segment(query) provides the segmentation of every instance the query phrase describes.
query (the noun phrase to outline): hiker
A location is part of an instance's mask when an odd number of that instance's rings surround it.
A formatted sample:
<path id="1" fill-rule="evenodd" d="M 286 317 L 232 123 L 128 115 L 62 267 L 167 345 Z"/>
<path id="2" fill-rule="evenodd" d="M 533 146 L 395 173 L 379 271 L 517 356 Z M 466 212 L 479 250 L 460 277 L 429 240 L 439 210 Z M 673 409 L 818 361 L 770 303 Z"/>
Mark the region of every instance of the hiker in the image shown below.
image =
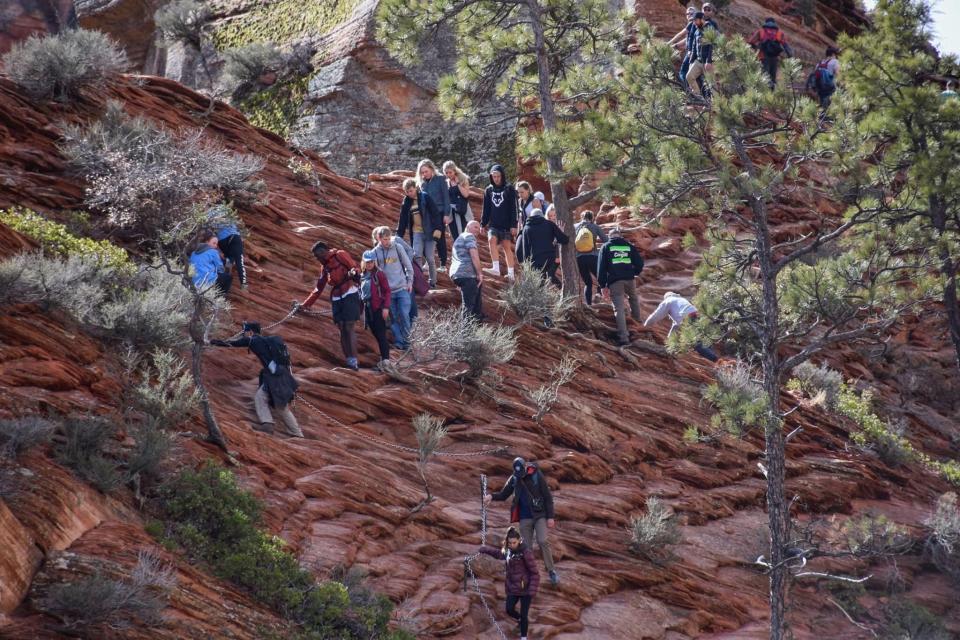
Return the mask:
<path id="1" fill-rule="evenodd" d="M 556 275 L 557 267 L 557 244 L 565 245 L 569 242 L 569 238 L 565 233 L 565 228 L 563 224 L 556 224 L 545 217 L 541 209 L 533 209 L 518 239 L 516 253 L 518 261 L 530 260 L 534 268 L 542 272 L 546 278 L 555 284 L 560 285 L 559 280 Z"/>
<path id="2" fill-rule="evenodd" d="M 484 503 L 489 504 L 491 500 L 502 501 L 513 495 L 511 510 L 511 523 L 517 522 L 523 538 L 531 543 L 535 535 L 542 554 L 551 582 L 556 587 L 559 583 L 559 578 L 555 568 L 546 529 L 555 527 L 554 506 L 552 495 L 544 476 L 535 463 L 525 461 L 521 456 L 513 460 L 513 473 L 499 493 L 484 495 Z"/>
<path id="3" fill-rule="evenodd" d="M 581 213 L 581 221 L 574 226 L 574 241 L 577 254 L 577 264 L 579 273 L 584 283 L 584 297 L 586 305 L 590 306 L 593 302 L 593 282 L 597 274 L 597 269 L 600 244 L 607 242 L 607 237 L 594 221 L 594 212 L 588 210 Z"/>
<path id="4" fill-rule="evenodd" d="M 220 217 L 219 223 L 214 223 L 213 230 L 217 235 L 219 249 L 227 260 L 226 269 L 229 273 L 231 264 L 236 267 L 241 289 L 246 290 L 248 286 L 244 257 L 244 244 L 237 225 L 224 217 L 230 211 L 223 205 L 218 205 L 207 211 L 207 218 L 212 221 Z"/>
<path id="5" fill-rule="evenodd" d="M 393 235 L 388 227 L 382 226 L 374 229 L 372 233 L 374 257 L 377 267 L 386 277 L 390 291 L 390 314 L 392 318 L 391 330 L 394 338 L 394 348 L 405 350 L 409 348 L 408 339 L 410 330 L 413 299 L 413 266 L 410 252 L 401 245 L 402 239 Z"/>
<path id="6" fill-rule="evenodd" d="M 476 221 L 471 221 L 467 223 L 465 231 L 454 240 L 453 247 L 453 257 L 451 262 L 450 277 L 461 291 L 462 307 L 478 321 L 483 321 L 482 306 L 482 293 L 483 275 L 476 236 L 481 232 L 481 225 Z"/>
<path id="7" fill-rule="evenodd" d="M 605 299 L 612 300 L 614 308 L 618 334 L 618 345 L 623 346 L 630 344 L 629 333 L 627 326 L 625 300 L 629 305 L 632 317 L 637 321 L 641 320 L 639 301 L 637 296 L 634 279 L 642 272 L 644 262 L 638 250 L 623 237 L 619 226 L 610 231 L 610 238 L 599 251 L 597 266 L 597 278 Z"/>
<path id="8" fill-rule="evenodd" d="M 440 271 L 446 271 L 448 255 L 446 241 L 446 227 L 452 220 L 450 194 L 446 179 L 437 169 L 433 162 L 427 158 L 418 163 L 416 180 L 418 188 L 429 195 L 441 218 L 440 222 L 433 227 L 432 233 L 440 263 Z M 431 289 L 436 285 L 436 265 L 431 275 Z"/>
<path id="9" fill-rule="evenodd" d="M 429 270 L 429 280 L 430 288 L 435 288 L 437 274 L 435 250 L 436 240 L 441 236 L 441 230 L 444 225 L 442 214 L 429 194 L 419 188 L 415 179 L 409 178 L 403 181 L 402 187 L 405 194 L 402 204 L 397 228 L 395 234 L 401 237 L 409 230 L 415 258 L 422 267 L 425 262 Z"/>
<path id="10" fill-rule="evenodd" d="M 697 92 L 702 99 L 710 100 L 710 81 L 713 70 L 713 44 L 709 41 L 715 36 L 715 28 L 706 21 L 704 11 L 694 13 L 694 23 L 693 46 L 691 56 L 691 64 L 686 76 L 687 90 L 693 93 L 692 83 L 697 82 Z M 702 86 L 699 80 L 703 77 Z"/>
<path id="11" fill-rule="evenodd" d="M 377 266 L 375 249 L 363 252 L 361 264 L 362 272 L 360 287 L 360 297 L 364 304 L 365 314 L 365 323 L 377 341 L 380 354 L 380 359 L 376 368 L 382 369 L 389 360 L 390 347 L 387 337 L 387 324 L 389 319 L 391 304 L 391 291 L 387 277 Z"/>
<path id="12" fill-rule="evenodd" d="M 489 185 L 485 188 L 481 226 L 487 230 L 489 247 L 492 264 L 485 272 L 493 276 L 500 276 L 499 263 L 499 250 L 502 245 L 507 266 L 507 279 L 514 279 L 514 265 L 513 240 L 517 233 L 518 213 L 518 198 L 515 187 L 507 182 L 506 172 L 501 164 L 494 164 L 489 171 Z"/>
<path id="13" fill-rule="evenodd" d="M 262 365 L 257 391 L 254 396 L 254 405 L 259 424 L 253 429 L 267 433 L 273 433 L 274 421 L 271 406 L 279 412 L 288 434 L 293 437 L 303 438 L 304 436 L 289 406 L 297 391 L 298 385 L 290 370 L 289 352 L 283 340 L 278 336 L 261 336 L 261 325 L 257 322 L 244 322 L 242 326 L 243 336 L 232 340 L 211 340 L 209 344 L 224 347 L 245 347 L 259 359 Z"/>
<path id="14" fill-rule="evenodd" d="M 331 287 L 332 320 L 338 325 L 342 350 L 346 359 L 347 367 L 355 371 L 359 369 L 357 354 L 357 340 L 355 323 L 360 319 L 361 304 L 359 293 L 359 276 L 355 262 L 346 251 L 329 248 L 325 242 L 318 241 L 311 248 L 312 255 L 322 264 L 315 289 L 310 294 L 299 306 L 308 310 L 320 296 L 329 283 Z"/>
<path id="15" fill-rule="evenodd" d="M 469 205 L 469 177 L 452 161 L 446 161 L 443 165 L 443 171 L 447 179 L 448 190 L 450 202 L 451 220 L 448 225 L 451 235 L 454 240 L 465 230 L 468 222 L 474 219 L 472 211 Z"/>
<path id="16" fill-rule="evenodd" d="M 525 224 L 533 209 L 538 209 L 545 210 L 546 206 L 545 195 L 541 192 L 533 192 L 529 182 L 523 181 L 516 184 L 519 201 L 519 210 L 520 214 L 519 225 L 520 230 Z"/>
<path id="17" fill-rule="evenodd" d="M 678 74 L 681 85 L 685 91 L 689 88 L 685 79 L 691 63 L 693 47 L 693 39 L 696 28 L 694 21 L 694 16 L 697 11 L 693 5 L 687 7 L 686 12 L 687 25 L 678 32 L 668 43 L 671 46 L 678 48 L 683 44 L 684 48 L 684 54 Z"/>
<path id="18" fill-rule="evenodd" d="M 224 297 L 228 295 L 232 284 L 232 275 L 225 271 L 224 263 L 218 248 L 218 238 L 212 229 L 202 229 L 198 235 L 198 242 L 189 259 L 189 267 L 192 273 L 192 281 L 198 292 L 204 292 L 214 286 Z"/>
<path id="19" fill-rule="evenodd" d="M 828 46 L 825 52 L 825 58 L 819 62 L 809 77 L 807 83 L 808 89 L 816 92 L 821 110 L 821 114 L 825 115 L 836 89 L 836 79 L 840 66 L 837 58 L 839 51 L 836 47 Z"/>
<path id="20" fill-rule="evenodd" d="M 505 565 L 505 609 L 507 614 L 518 622 L 521 640 L 527 640 L 529 625 L 529 611 L 533 597 L 538 593 L 540 578 L 533 552 L 516 527 L 510 526 L 505 534 L 503 545 L 500 549 L 482 545 L 478 552 L 503 561 Z M 516 604 L 521 605 L 518 613 Z"/>
<path id="21" fill-rule="evenodd" d="M 954 89 L 954 81 L 947 81 L 946 85 L 945 90 L 941 92 L 940 96 L 940 100 L 943 102 L 959 98 L 958 93 Z"/>
<path id="22" fill-rule="evenodd" d="M 667 338 L 683 323 L 686 318 L 696 319 L 698 314 L 695 306 L 686 299 L 676 293 L 668 291 L 663 295 L 663 300 L 656 309 L 644 322 L 644 326 L 647 327 L 658 321 L 665 316 L 669 316 L 672 322 Z M 717 361 L 718 357 L 712 349 L 697 342 L 693 347 L 701 356 L 713 362 Z"/>
<path id="23" fill-rule="evenodd" d="M 769 86 L 772 90 L 776 84 L 781 54 L 786 54 L 787 57 L 794 57 L 785 36 L 773 17 L 768 17 L 760 29 L 752 35 L 748 42 L 753 49 L 757 50 L 759 59 L 764 70 L 769 75 Z"/>

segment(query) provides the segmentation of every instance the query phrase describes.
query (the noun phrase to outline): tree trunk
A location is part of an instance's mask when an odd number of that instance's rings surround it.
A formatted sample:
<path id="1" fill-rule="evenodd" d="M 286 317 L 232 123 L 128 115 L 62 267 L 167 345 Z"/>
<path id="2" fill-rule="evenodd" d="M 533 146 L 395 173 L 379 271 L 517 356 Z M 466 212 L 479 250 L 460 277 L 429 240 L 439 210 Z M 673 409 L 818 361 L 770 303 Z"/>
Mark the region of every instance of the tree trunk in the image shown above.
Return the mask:
<path id="1" fill-rule="evenodd" d="M 562 290 L 565 297 L 572 297 L 580 303 L 579 284 L 575 246 L 572 240 L 573 230 L 573 217 L 565 189 L 565 174 L 561 155 L 549 154 L 546 159 L 550 180 L 551 195 L 557 216 L 557 221 L 564 226 L 565 233 L 571 236 L 571 241 L 561 247 Z M 538 71 L 538 91 L 544 132 L 551 132 L 557 129 L 556 111 L 551 90 L 550 66 L 538 0 L 526 0 L 530 13 L 531 27 L 534 32 Z"/>
<path id="2" fill-rule="evenodd" d="M 225 451 L 228 451 L 227 444 L 213 412 L 205 386 L 202 379 L 202 360 L 203 344 L 194 342 L 192 349 L 191 368 L 194 384 L 200 395 L 200 403 L 208 431 L 208 440 L 218 446 Z"/>

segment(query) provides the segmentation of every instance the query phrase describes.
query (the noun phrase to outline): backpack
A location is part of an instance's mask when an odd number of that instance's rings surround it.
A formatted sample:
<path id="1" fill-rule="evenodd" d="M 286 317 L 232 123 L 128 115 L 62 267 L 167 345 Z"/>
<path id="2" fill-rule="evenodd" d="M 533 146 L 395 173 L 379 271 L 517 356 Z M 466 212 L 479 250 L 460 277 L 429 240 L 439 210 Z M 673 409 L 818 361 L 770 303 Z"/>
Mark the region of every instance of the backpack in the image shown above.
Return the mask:
<path id="1" fill-rule="evenodd" d="M 759 47 L 765 58 L 774 58 L 783 53 L 784 49 L 779 37 L 779 30 L 775 31 L 771 29 L 764 28 L 762 31 Z"/>
<path id="2" fill-rule="evenodd" d="M 428 279 L 424 276 L 421 266 L 416 260 L 411 258 L 411 262 L 413 271 L 413 291 L 416 295 L 425 296 L 430 290 Z M 395 246 L 397 252 L 398 260 L 406 277 L 406 269 L 399 254 L 399 248 Z"/>
<path id="3" fill-rule="evenodd" d="M 261 340 L 265 342 L 269 356 L 270 361 L 274 362 L 278 365 L 289 367 L 290 363 L 290 357 L 288 349 L 281 337 L 277 336 L 261 336 Z"/>
<path id="4" fill-rule="evenodd" d="M 814 83 L 815 87 L 819 93 L 824 94 L 830 93 L 834 91 L 836 87 L 834 74 L 829 67 L 830 59 L 826 59 L 819 62 L 814 72 Z"/>
<path id="5" fill-rule="evenodd" d="M 595 238 L 593 233 L 585 223 L 578 231 L 575 240 L 575 247 L 578 252 L 587 253 L 594 251 L 595 247 Z"/>

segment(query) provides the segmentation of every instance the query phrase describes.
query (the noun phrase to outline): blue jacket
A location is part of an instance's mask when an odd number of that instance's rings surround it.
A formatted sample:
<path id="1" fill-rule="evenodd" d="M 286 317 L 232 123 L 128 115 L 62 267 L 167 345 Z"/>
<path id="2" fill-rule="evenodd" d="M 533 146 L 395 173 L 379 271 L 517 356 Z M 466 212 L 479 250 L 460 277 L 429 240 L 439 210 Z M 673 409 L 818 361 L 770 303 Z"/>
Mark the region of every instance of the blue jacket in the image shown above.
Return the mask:
<path id="1" fill-rule="evenodd" d="M 204 288 L 209 286 L 216 282 L 217 276 L 224 271 L 224 264 L 218 250 L 204 244 L 199 247 L 190 257 L 190 264 L 193 271 L 192 279 L 195 286 L 199 288 Z"/>

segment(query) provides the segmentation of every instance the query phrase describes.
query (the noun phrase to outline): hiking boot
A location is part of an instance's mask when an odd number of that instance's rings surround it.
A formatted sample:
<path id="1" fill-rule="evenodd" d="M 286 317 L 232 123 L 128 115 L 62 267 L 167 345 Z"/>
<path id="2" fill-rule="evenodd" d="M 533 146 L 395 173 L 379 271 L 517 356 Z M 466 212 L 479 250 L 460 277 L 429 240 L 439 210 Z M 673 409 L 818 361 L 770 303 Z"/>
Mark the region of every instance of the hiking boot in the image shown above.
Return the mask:
<path id="1" fill-rule="evenodd" d="M 272 434 L 274 426 L 273 423 L 267 422 L 256 424 L 253 425 L 253 430 L 269 434 Z"/>
<path id="2" fill-rule="evenodd" d="M 390 365 L 391 361 L 389 360 L 382 360 L 377 363 L 376 368 L 377 370 L 381 371 L 385 371 Z"/>
<path id="3" fill-rule="evenodd" d="M 559 576 L 555 570 L 549 570 L 549 578 L 551 583 L 553 587 L 557 587 L 559 583 Z"/>
<path id="4" fill-rule="evenodd" d="M 499 270 L 496 270 L 492 268 L 483 268 L 482 271 L 487 274 L 495 277 L 499 277 L 501 275 L 500 274 Z"/>
<path id="5" fill-rule="evenodd" d="M 288 427 L 285 434 L 286 435 L 293 438 L 303 438 L 305 437 L 301 429 L 297 427 L 296 431 L 293 431 Z"/>
<path id="6" fill-rule="evenodd" d="M 348 358 L 346 364 L 347 367 L 354 371 L 358 371 L 359 369 L 358 360 L 355 358 Z"/>

